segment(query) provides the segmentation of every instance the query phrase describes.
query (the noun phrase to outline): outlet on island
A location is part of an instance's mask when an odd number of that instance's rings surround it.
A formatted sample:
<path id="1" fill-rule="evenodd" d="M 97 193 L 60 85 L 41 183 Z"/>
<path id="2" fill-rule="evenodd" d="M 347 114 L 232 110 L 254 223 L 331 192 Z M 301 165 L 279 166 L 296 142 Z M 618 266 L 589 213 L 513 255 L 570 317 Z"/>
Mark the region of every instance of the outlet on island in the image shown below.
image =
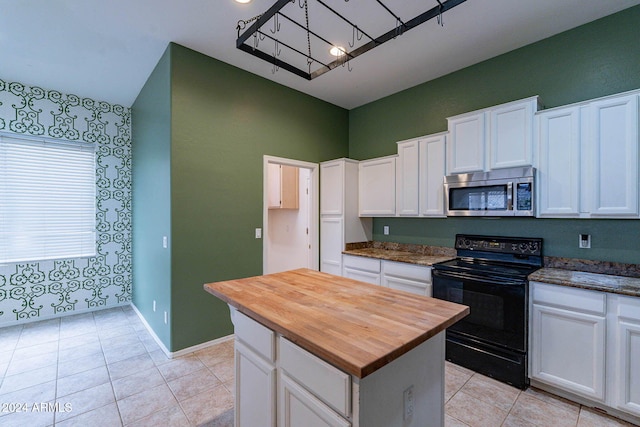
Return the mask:
<path id="1" fill-rule="evenodd" d="M 383 234 L 385 235 L 389 235 L 389 227 L 390 226 L 386 225 L 384 226 L 383 227 Z"/>

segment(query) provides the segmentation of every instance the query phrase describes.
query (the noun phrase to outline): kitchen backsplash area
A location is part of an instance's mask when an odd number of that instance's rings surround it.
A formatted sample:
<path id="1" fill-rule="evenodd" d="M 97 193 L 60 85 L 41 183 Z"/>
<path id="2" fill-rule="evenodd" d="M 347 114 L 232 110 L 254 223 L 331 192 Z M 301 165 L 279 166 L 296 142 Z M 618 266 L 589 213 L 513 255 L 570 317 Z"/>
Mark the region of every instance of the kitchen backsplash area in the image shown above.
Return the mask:
<path id="1" fill-rule="evenodd" d="M 131 113 L 129 108 L 68 94 L 0 79 L 0 131 L 4 132 L 61 139 L 80 143 L 89 142 L 97 144 L 96 155 L 96 198 L 97 255 L 89 258 L 55 260 L 5 264 L 0 264 L 0 327 L 67 314 L 126 304 L 131 300 Z"/>
<path id="2" fill-rule="evenodd" d="M 640 264 L 630 264 L 626 263 L 583 259 L 551 256 L 544 256 L 543 267 L 584 272 L 630 277 L 635 278 L 640 278 Z M 352 251 L 360 249 L 373 249 L 381 251 L 394 251 L 407 252 L 427 256 L 445 256 L 456 257 L 456 251 L 454 248 L 446 247 L 404 243 L 381 241 L 369 241 L 365 242 L 346 243 L 346 251 Z"/>

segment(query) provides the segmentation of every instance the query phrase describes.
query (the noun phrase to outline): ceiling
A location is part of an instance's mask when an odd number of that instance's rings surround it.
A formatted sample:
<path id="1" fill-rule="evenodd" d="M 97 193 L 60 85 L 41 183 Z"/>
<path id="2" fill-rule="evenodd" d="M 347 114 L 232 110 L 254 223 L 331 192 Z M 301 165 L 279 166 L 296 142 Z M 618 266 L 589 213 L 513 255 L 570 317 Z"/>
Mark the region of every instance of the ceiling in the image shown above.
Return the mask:
<path id="1" fill-rule="evenodd" d="M 235 48 L 237 22 L 265 12 L 275 0 L 256 0 L 244 5 L 228 0 L 0 0 L 0 79 L 19 82 L 130 107 L 167 46 L 171 41 L 279 83 L 342 107 L 351 109 L 402 90 L 638 4 L 639 0 L 468 0 L 444 14 L 444 27 L 439 26 L 434 19 L 350 61 L 350 67 L 339 67 L 310 81 L 281 69 L 275 73 L 271 64 Z M 348 5 L 363 22 L 379 13 L 380 5 L 374 0 L 350 0 Z M 348 43 L 353 33 L 330 35 L 332 24 L 315 19 L 312 30 Z M 425 2 L 424 11 L 437 5 L 437 0 L 401 0 L 410 3 Z M 323 0 L 330 5 L 346 8 L 346 0 Z M 394 27 L 394 19 L 383 25 L 386 31 Z M 398 0 L 384 0 L 390 10 Z M 415 16 L 401 16 L 405 21 Z"/>

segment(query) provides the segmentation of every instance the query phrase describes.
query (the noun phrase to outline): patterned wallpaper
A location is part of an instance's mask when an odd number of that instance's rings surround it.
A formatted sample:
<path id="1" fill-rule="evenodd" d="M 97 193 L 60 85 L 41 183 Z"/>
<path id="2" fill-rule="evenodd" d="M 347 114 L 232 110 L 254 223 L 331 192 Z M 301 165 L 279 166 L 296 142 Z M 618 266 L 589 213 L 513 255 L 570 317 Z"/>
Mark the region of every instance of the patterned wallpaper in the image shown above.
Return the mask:
<path id="1" fill-rule="evenodd" d="M 57 138 L 73 141 L 97 143 L 96 173 L 97 257 L 54 260 L 30 263 L 0 264 L 0 326 L 4 326 L 67 314 L 124 304 L 131 300 L 131 113 L 129 108 L 36 87 L 30 87 L 17 82 L 7 82 L 0 79 L 0 131 Z"/>

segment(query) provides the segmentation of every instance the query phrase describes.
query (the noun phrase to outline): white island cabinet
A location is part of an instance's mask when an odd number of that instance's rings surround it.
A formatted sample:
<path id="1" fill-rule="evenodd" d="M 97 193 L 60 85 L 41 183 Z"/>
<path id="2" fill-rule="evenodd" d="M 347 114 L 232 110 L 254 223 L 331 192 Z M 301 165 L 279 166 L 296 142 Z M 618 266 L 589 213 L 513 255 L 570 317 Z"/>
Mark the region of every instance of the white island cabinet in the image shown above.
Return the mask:
<path id="1" fill-rule="evenodd" d="M 445 329 L 468 314 L 469 307 L 432 298 L 428 298 L 306 269 L 300 269 L 270 275 L 206 284 L 205 290 L 228 303 L 235 328 L 236 385 L 235 404 L 235 427 L 444 427 L 444 367 Z"/>

